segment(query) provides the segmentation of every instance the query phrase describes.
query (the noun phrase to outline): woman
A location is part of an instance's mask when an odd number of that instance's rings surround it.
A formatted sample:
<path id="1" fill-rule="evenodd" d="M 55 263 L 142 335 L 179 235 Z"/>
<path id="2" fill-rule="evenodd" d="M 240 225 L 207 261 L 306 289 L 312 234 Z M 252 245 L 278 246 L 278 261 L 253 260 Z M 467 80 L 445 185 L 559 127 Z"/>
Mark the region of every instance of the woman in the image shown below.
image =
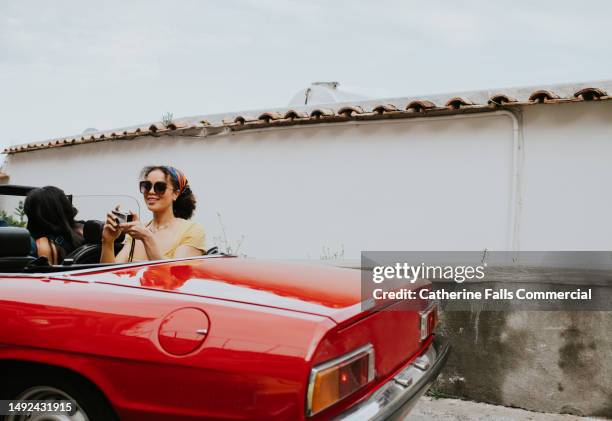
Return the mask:
<path id="1" fill-rule="evenodd" d="M 145 225 L 139 221 L 137 213 L 130 211 L 133 221 L 121 223 L 115 213 L 119 207 L 108 213 L 102 236 L 102 246 L 101 263 L 125 263 L 125 262 L 196 256 L 204 255 L 205 249 L 203 228 L 197 223 L 189 221 L 196 207 L 196 200 L 182 171 L 170 166 L 150 166 L 142 169 L 139 187 L 147 207 L 153 214 L 153 219 Z M 122 231 L 126 233 L 126 240 L 123 247 L 115 257 L 113 244 Z"/>
<path id="2" fill-rule="evenodd" d="M 61 189 L 52 186 L 33 189 L 27 196 L 24 203 L 24 211 L 27 217 L 27 228 L 35 240 L 38 256 L 45 256 L 51 264 L 60 264 L 65 256 L 83 243 L 81 229 L 74 219 L 78 212 L 72 205 L 69 199 Z"/>

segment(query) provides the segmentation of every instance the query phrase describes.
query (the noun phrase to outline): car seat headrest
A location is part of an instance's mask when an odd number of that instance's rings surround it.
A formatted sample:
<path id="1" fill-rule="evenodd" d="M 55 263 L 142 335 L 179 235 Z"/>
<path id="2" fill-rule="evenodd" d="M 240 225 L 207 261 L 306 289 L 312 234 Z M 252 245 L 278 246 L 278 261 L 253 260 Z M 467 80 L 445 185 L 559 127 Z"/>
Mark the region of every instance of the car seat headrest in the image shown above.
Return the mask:
<path id="1" fill-rule="evenodd" d="M 26 228 L 16 227 L 0 227 L 0 257 L 22 257 L 29 256 L 31 249 L 31 237 L 29 232 Z"/>
<path id="2" fill-rule="evenodd" d="M 95 220 L 89 220 L 84 223 L 83 228 L 83 236 L 86 244 L 100 244 L 102 241 L 102 233 L 104 225 L 103 221 Z M 123 232 L 114 242 L 123 242 L 124 238 Z"/>

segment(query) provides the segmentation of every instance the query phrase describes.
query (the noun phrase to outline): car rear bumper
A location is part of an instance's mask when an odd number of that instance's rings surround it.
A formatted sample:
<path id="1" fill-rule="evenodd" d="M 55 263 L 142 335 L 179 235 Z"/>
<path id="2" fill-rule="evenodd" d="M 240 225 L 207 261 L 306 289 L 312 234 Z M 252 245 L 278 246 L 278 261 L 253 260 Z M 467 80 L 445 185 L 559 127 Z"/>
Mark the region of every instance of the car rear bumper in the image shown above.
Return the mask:
<path id="1" fill-rule="evenodd" d="M 437 336 L 422 355 L 400 370 L 393 378 L 381 386 L 367 399 L 350 408 L 338 417 L 339 420 L 399 420 L 404 419 L 416 402 L 428 389 L 434 381 L 445 364 L 450 351 L 450 346 L 447 340 Z"/>

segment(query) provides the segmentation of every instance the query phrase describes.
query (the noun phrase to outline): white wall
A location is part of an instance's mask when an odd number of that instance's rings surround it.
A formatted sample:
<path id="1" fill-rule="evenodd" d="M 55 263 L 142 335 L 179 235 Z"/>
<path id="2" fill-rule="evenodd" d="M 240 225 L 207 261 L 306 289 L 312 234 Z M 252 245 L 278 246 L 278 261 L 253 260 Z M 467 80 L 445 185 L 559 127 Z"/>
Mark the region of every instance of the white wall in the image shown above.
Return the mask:
<path id="1" fill-rule="evenodd" d="M 9 156 L 6 168 L 14 184 L 57 185 L 72 193 L 125 194 L 138 197 L 137 178 L 141 166 L 166 162 L 184 169 L 199 200 L 196 217 L 207 229 L 209 247 L 222 235 L 216 212 L 220 213 L 231 243 L 245 236 L 241 251 L 251 256 L 316 259 L 344 248 L 344 258 L 357 259 L 361 250 L 439 250 L 510 249 L 512 242 L 512 218 L 513 126 L 509 116 L 480 114 L 467 118 L 382 121 L 343 125 L 314 125 L 205 138 L 141 138 L 22 153 Z M 578 104 L 531 106 L 524 110 L 525 155 L 522 174 L 522 211 L 517 219 L 521 250 L 612 249 L 612 224 L 608 222 L 612 209 L 612 198 L 606 193 L 606 181 L 612 179 L 610 128 L 609 114 L 612 103 L 582 103 Z M 99 209 L 100 220 L 106 209 Z"/>
<path id="2" fill-rule="evenodd" d="M 528 107 L 524 114 L 525 136 L 525 152 L 523 206 L 520 236 L 522 250 L 612 250 L 612 118 L 612 102 L 586 103 Z"/>
<path id="3" fill-rule="evenodd" d="M 202 139 L 180 138 L 144 138 L 136 140 L 108 142 L 11 155 L 7 169 L 13 183 L 41 185 L 55 184 L 72 193 L 127 194 L 137 196 L 137 175 L 143 164 L 170 163 L 184 169 L 199 200 L 197 218 L 207 228 L 209 243 L 221 234 L 216 212 L 220 213 L 230 238 L 234 242 L 244 235 L 243 251 L 250 255 L 289 258 L 319 258 L 326 247 L 333 253 L 344 248 L 346 258 L 357 258 L 363 249 L 414 249 L 505 248 L 508 243 L 508 231 L 512 138 L 510 119 L 503 116 L 483 116 L 469 119 L 383 122 L 341 126 L 315 126 L 257 132 L 245 132 L 230 136 Z"/>

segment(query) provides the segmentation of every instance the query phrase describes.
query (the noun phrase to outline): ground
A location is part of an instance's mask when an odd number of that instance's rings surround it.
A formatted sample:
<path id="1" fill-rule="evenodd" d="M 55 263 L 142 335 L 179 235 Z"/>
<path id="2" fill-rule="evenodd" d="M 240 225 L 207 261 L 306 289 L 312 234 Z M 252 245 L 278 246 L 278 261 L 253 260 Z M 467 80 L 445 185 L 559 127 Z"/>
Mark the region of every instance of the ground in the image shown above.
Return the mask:
<path id="1" fill-rule="evenodd" d="M 581 417 L 569 415 L 552 414 L 533 412 L 520 409 L 461 400 L 457 399 L 435 399 L 424 395 L 419 401 L 413 409 L 408 419 L 410 421 L 429 421 L 433 420 L 456 421 L 513 421 L 517 420 L 538 421 L 585 421 L 604 420 L 601 418 Z"/>

